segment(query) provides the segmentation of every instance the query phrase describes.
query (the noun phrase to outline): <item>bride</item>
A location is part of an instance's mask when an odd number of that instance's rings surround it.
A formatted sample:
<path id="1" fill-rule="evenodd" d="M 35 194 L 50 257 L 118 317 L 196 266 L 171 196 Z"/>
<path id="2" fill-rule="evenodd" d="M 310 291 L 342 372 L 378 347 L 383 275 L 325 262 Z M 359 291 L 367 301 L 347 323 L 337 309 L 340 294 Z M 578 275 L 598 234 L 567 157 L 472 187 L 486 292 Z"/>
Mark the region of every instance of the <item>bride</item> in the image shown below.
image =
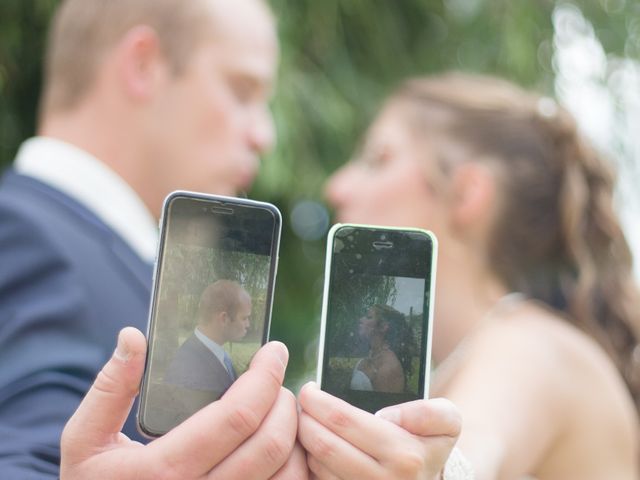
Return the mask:
<path id="1" fill-rule="evenodd" d="M 364 316 L 359 320 L 358 331 L 360 337 L 368 341 L 370 350 L 368 356 L 358 361 L 352 375 L 350 388 L 354 390 L 363 390 L 396 393 L 400 393 L 405 391 L 407 377 L 411 372 L 411 358 L 413 341 L 410 328 L 405 319 L 405 315 L 389 306 L 377 304 L 369 308 Z"/>

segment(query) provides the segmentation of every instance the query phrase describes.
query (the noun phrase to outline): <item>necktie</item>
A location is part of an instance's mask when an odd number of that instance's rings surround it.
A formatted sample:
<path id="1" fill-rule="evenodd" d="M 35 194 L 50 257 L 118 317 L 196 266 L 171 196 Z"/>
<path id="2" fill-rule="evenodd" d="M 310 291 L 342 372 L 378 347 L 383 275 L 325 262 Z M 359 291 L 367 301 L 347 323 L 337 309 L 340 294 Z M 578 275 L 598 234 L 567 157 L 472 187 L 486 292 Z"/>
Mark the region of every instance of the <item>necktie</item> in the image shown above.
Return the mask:
<path id="1" fill-rule="evenodd" d="M 225 351 L 224 355 L 224 359 L 223 362 L 229 374 L 232 381 L 235 381 L 237 376 L 230 357 Z"/>

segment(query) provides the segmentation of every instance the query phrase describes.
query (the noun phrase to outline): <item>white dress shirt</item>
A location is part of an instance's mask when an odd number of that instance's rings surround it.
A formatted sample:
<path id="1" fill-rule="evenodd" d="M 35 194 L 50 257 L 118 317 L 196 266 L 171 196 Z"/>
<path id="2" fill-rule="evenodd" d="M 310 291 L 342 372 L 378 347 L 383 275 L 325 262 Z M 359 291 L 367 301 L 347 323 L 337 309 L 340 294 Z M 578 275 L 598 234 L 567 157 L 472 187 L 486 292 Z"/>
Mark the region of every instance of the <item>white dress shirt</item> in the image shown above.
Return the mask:
<path id="1" fill-rule="evenodd" d="M 117 174 L 105 164 L 90 154 L 71 144 L 48 137 L 34 137 L 24 142 L 21 146 L 14 163 L 14 168 L 18 173 L 32 177 L 64 193 L 84 206 L 121 237 L 143 260 L 152 263 L 155 258 L 158 239 L 158 229 L 156 221 L 144 203 L 132 188 Z"/>
<path id="2" fill-rule="evenodd" d="M 194 333 L 197 338 L 203 343 L 206 348 L 210 350 L 225 368 L 229 373 L 233 377 L 234 373 L 229 371 L 224 360 L 226 353 L 223 348 L 223 347 L 218 344 L 207 336 L 201 332 L 196 328 Z"/>

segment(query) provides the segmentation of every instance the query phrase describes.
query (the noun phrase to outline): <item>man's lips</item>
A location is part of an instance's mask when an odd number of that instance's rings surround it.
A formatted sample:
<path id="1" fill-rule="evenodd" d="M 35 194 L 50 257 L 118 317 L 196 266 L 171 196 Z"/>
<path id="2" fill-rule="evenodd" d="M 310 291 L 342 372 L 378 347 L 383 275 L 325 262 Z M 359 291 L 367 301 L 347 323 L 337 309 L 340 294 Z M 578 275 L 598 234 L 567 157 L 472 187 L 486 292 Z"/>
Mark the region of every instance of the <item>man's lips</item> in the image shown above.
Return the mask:
<path id="1" fill-rule="evenodd" d="M 256 175 L 258 171 L 253 171 L 251 172 L 245 172 L 239 175 L 236 180 L 235 185 L 236 183 L 237 190 L 241 191 L 244 190 L 248 190 L 252 185 Z"/>

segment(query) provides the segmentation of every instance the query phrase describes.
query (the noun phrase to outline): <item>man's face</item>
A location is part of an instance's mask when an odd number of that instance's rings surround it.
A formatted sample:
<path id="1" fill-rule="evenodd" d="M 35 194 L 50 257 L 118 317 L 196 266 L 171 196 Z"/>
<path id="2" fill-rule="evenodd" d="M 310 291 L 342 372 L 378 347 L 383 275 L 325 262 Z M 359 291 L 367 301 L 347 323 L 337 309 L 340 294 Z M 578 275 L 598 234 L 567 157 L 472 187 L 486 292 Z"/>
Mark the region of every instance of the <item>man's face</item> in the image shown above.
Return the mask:
<path id="1" fill-rule="evenodd" d="M 226 334 L 227 341 L 236 342 L 244 338 L 247 333 L 250 326 L 250 320 L 252 308 L 251 301 L 249 298 L 242 300 L 233 318 L 227 323 Z"/>
<path id="2" fill-rule="evenodd" d="M 274 126 L 268 103 L 277 67 L 278 47 L 273 21 L 263 4 L 258 0 L 210 0 L 212 12 L 211 33 L 193 53 L 185 71 L 176 76 L 170 74 L 153 108 L 151 122 L 155 131 L 150 132 L 150 152 L 158 169 L 151 173 L 163 196 L 175 189 L 183 189 L 230 195 L 249 188 L 257 172 L 259 164 L 259 156 L 271 148 L 274 141 Z"/>

